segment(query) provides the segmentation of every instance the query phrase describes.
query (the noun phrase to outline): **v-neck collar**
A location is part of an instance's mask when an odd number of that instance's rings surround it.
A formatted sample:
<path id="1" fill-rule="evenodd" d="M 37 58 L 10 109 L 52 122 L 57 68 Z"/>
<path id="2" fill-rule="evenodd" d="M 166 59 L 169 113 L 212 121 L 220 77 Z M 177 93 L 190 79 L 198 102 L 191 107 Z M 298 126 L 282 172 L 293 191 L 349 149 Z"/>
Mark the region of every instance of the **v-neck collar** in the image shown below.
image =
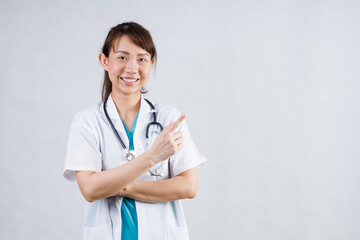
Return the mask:
<path id="1" fill-rule="evenodd" d="M 133 135 L 135 130 L 137 121 L 139 114 L 140 110 L 139 110 L 132 124 L 132 126 L 130 132 L 121 118 L 121 117 L 119 114 L 120 119 L 122 122 L 128 136 L 131 135 Z"/>
<path id="2" fill-rule="evenodd" d="M 110 119 L 112 120 L 115 127 L 118 131 L 126 135 L 126 131 L 122 123 L 122 121 L 117 111 L 116 106 L 112 98 L 112 94 L 110 94 L 107 101 L 106 106 Z M 138 114 L 138 119 L 137 124 L 138 126 L 143 125 L 142 121 L 145 119 L 143 118 L 149 114 L 147 113 L 152 113 L 151 108 L 144 98 L 141 94 L 140 107 Z"/>
<path id="3" fill-rule="evenodd" d="M 133 150 L 135 149 L 134 144 L 134 134 L 137 122 L 138 116 L 140 111 L 139 111 L 132 124 L 131 131 L 128 130 L 125 124 L 122 120 L 120 116 L 119 116 L 122 122 L 128 138 L 129 142 L 129 150 Z"/>

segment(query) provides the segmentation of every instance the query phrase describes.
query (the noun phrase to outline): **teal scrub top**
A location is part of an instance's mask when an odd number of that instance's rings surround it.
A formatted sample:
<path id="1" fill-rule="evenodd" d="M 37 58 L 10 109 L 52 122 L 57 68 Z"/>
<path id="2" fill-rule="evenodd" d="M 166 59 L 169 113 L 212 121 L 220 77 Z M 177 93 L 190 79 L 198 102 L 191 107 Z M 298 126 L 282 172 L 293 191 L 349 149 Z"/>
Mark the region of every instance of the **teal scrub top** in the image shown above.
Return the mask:
<path id="1" fill-rule="evenodd" d="M 121 211 L 122 226 L 121 235 L 121 240 L 138 240 L 138 224 L 136 207 L 134 199 L 124 197 L 122 202 Z M 129 150 L 134 150 L 133 136 L 137 121 L 139 113 L 138 113 L 132 125 L 131 130 L 130 132 L 122 120 L 120 116 L 120 118 L 124 126 L 127 136 L 129 140 Z"/>

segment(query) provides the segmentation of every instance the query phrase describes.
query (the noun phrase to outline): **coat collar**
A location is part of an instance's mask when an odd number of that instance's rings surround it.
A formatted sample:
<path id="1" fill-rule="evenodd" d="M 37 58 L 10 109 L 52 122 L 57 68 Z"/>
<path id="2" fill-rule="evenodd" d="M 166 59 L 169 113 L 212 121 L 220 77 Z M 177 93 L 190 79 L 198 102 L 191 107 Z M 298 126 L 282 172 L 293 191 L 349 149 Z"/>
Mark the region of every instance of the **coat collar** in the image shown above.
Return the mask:
<path id="1" fill-rule="evenodd" d="M 110 94 L 107 101 L 106 108 L 108 112 L 110 119 L 115 120 L 120 120 L 120 117 L 117 111 L 116 106 L 112 98 L 112 95 Z M 147 113 L 151 113 L 152 112 L 151 108 L 144 98 L 143 95 L 141 95 L 139 115 L 140 118 L 140 114 L 142 115 Z"/>

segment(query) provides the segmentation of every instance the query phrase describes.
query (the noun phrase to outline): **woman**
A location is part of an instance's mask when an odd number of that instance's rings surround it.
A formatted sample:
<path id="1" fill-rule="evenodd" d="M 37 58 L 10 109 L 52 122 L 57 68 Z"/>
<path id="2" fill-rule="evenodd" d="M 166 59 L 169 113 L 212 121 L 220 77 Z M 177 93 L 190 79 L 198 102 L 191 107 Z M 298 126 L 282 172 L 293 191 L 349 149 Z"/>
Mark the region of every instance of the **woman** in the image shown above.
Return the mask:
<path id="1" fill-rule="evenodd" d="M 144 86 L 148 80 L 157 55 L 150 33 L 139 24 L 132 22 L 127 22 L 113 27 L 108 34 L 99 57 L 100 62 L 105 71 L 102 95 L 103 102 L 77 113 L 73 121 L 70 132 L 64 171 L 64 176 L 71 181 L 77 180 L 81 192 L 87 201 L 84 226 L 84 239 L 141 239 L 188 239 L 188 233 L 180 199 L 194 198 L 197 191 L 197 167 L 206 161 L 205 157 L 198 151 L 191 138 L 183 116 L 171 106 L 148 102 L 142 95 Z M 159 123 L 153 124 L 147 125 L 155 121 Z M 146 141 L 145 135 L 150 135 Z"/>

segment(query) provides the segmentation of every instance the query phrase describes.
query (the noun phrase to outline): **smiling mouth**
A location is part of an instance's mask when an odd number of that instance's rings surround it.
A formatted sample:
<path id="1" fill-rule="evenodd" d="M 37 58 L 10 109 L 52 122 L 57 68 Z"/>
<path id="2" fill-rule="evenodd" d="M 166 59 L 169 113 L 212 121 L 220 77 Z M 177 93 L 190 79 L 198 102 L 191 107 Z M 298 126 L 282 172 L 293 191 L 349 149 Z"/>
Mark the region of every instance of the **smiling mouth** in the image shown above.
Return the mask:
<path id="1" fill-rule="evenodd" d="M 125 78 L 121 77 L 119 78 L 125 82 L 132 83 L 133 83 L 139 80 L 138 78 Z"/>

